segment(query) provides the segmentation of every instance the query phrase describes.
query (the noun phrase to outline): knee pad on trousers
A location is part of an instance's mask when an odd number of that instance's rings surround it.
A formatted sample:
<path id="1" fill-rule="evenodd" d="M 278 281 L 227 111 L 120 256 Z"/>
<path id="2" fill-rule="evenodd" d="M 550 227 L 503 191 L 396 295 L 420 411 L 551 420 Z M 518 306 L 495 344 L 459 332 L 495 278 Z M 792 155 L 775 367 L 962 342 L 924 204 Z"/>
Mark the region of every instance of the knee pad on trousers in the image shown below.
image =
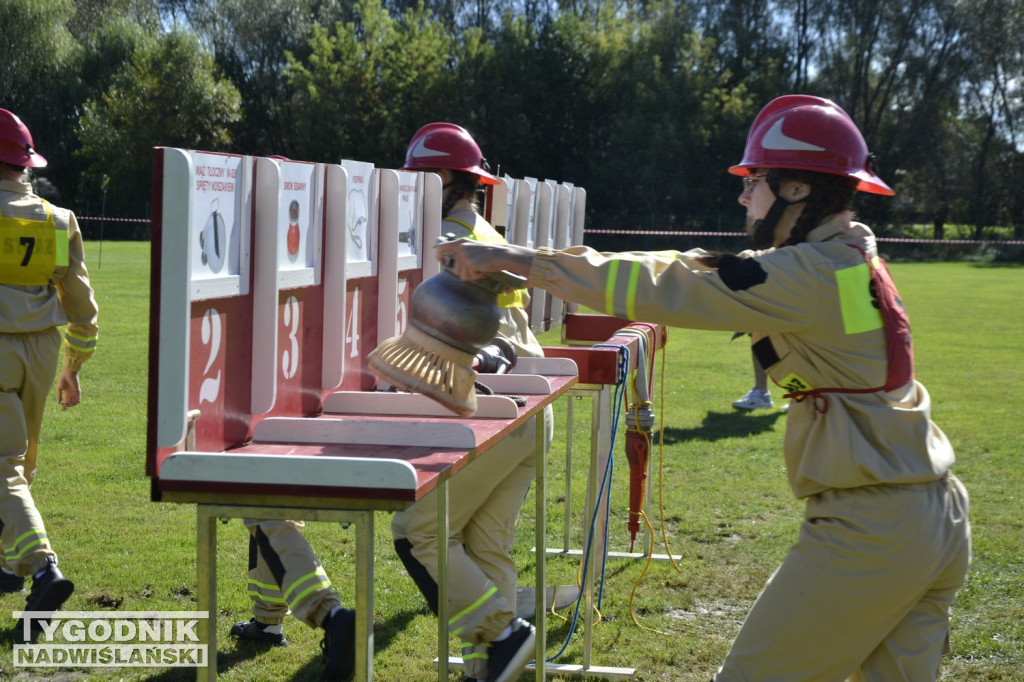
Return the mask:
<path id="1" fill-rule="evenodd" d="M 422 564 L 412 555 L 412 544 L 406 539 L 402 538 L 394 540 L 394 545 L 397 553 L 404 566 L 427 601 L 428 606 L 436 616 L 438 612 L 438 587 L 436 582 Z"/>

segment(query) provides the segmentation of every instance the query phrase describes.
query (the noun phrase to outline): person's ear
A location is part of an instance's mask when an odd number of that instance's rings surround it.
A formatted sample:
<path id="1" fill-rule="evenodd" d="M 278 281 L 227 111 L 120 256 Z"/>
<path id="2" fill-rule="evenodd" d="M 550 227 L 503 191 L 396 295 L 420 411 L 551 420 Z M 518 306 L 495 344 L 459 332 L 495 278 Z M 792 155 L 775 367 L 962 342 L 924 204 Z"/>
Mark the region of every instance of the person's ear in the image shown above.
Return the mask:
<path id="1" fill-rule="evenodd" d="M 809 183 L 794 181 L 786 188 L 784 198 L 792 203 L 805 200 L 811 194 L 811 187 Z"/>

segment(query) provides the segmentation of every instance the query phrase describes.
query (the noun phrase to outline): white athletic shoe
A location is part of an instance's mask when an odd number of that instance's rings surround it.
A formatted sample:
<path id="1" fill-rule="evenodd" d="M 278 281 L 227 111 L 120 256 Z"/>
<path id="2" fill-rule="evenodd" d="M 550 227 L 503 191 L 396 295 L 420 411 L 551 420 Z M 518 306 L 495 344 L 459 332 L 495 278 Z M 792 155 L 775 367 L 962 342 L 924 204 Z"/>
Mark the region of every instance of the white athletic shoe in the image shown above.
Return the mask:
<path id="1" fill-rule="evenodd" d="M 769 392 L 760 390 L 753 388 L 738 400 L 731 403 L 734 408 L 746 410 L 765 409 L 773 407 L 773 403 Z"/>

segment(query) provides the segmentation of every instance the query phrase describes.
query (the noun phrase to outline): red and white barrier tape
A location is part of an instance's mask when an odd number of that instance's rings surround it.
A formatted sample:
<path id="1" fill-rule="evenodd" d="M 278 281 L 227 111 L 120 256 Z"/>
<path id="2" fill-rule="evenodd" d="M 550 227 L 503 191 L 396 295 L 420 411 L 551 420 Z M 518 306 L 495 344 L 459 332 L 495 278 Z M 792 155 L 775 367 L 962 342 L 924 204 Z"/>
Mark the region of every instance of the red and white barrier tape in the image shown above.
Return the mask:
<path id="1" fill-rule="evenodd" d="M 626 230 L 596 229 L 585 229 L 583 234 L 607 234 L 661 236 L 741 237 L 748 237 L 745 232 L 686 231 Z M 938 240 L 932 239 L 878 237 L 876 241 L 894 243 L 909 243 L 925 245 L 964 245 L 993 244 L 1007 246 L 1024 246 L 1024 240 L 982 240 L 948 239 Z M 111 218 L 87 216 L 76 216 L 79 221 L 88 220 L 100 220 L 114 222 L 151 223 L 151 219 Z"/>
<path id="2" fill-rule="evenodd" d="M 723 237 L 747 237 L 745 232 L 680 231 L 630 230 L 585 229 L 584 234 L 650 235 L 657 236 L 700 236 Z M 924 245 L 951 244 L 992 244 L 1014 246 L 1024 245 L 1024 240 L 982 240 L 948 239 L 943 240 L 910 238 L 876 237 L 877 241 L 895 243 L 911 243 Z"/>
<path id="3" fill-rule="evenodd" d="M 94 220 L 113 222 L 149 223 L 152 221 L 149 219 L 139 219 L 125 218 L 105 217 L 77 216 L 76 217 L 79 222 L 83 221 Z"/>

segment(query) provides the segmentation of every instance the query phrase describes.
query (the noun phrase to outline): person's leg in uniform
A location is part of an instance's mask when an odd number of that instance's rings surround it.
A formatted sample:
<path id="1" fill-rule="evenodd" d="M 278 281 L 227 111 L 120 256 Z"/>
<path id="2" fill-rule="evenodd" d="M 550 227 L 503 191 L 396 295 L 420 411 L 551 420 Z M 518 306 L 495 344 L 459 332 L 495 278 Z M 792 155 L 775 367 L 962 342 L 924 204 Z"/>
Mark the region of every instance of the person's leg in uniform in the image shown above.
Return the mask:
<path id="1" fill-rule="evenodd" d="M 473 560 L 495 585 L 507 603 L 516 605 L 517 567 L 511 556 L 511 550 L 515 535 L 516 522 L 532 483 L 536 477 L 535 442 L 535 428 L 521 429 L 500 442 L 494 456 L 513 457 L 516 452 L 530 452 L 530 456 L 524 457 L 469 521 L 462 534 L 467 555 Z M 486 679 L 488 670 L 487 645 L 466 645 L 463 650 L 466 678 L 471 679 Z M 544 410 L 545 442 L 550 445 L 553 432 L 553 412 L 550 406 Z"/>
<path id="2" fill-rule="evenodd" d="M 947 487 L 932 489 L 930 498 L 932 512 L 939 518 L 945 519 L 946 523 L 940 530 L 944 535 L 949 561 L 925 594 L 861 665 L 858 671 L 850 678 L 850 682 L 871 682 L 875 680 L 935 680 L 938 676 L 942 656 L 949 653 L 949 611 L 956 594 L 964 582 L 970 565 L 971 544 L 967 493 L 958 479 L 950 475 Z"/>
<path id="3" fill-rule="evenodd" d="M 57 557 L 50 544 L 43 520 L 37 509 L 29 487 L 35 475 L 39 437 L 47 397 L 52 387 L 59 356 L 60 336 L 56 329 L 34 334 L 0 334 L 0 478 L 5 483 L 0 498 L 0 546 L 3 550 L 5 565 L 18 577 L 33 577 L 32 588 L 26 602 L 26 611 L 53 611 L 60 608 L 73 591 L 73 583 L 65 578 L 57 567 Z M 40 623 L 33 619 L 31 626 L 33 640 L 40 633 Z"/>
<path id="4" fill-rule="evenodd" d="M 354 612 L 341 606 L 340 598 L 301 531 L 302 521 L 245 519 L 244 523 L 250 532 L 250 549 L 247 591 L 253 603 L 251 621 L 235 623 L 231 631 L 232 636 L 273 645 L 287 646 L 282 624 L 288 612 L 310 627 L 324 629 L 325 672 L 329 678 L 348 679 L 354 670 Z"/>
<path id="5" fill-rule="evenodd" d="M 921 622 L 915 614 L 923 594 L 939 601 L 949 599 L 966 575 L 964 525 L 949 530 L 947 518 L 934 507 L 945 481 L 928 484 L 872 487 L 822 493 L 809 500 L 799 538 L 754 604 L 715 679 L 720 682 L 767 678 L 784 682 L 843 682 L 873 657 L 886 657 L 876 648 L 892 633 L 901 633 L 906 644 L 911 644 L 902 623 Z M 936 640 L 936 632 L 946 633 L 947 620 L 933 610 L 936 621 L 914 636 Z M 926 654 L 921 665 L 931 665 L 932 654 Z"/>
<path id="6" fill-rule="evenodd" d="M 253 617 L 250 621 L 235 623 L 231 631 L 231 635 L 258 642 L 280 646 L 287 646 L 287 641 L 283 633 L 283 622 L 289 610 L 281 589 L 285 571 L 277 554 L 271 549 L 269 562 L 260 549 L 261 540 L 264 546 L 269 546 L 269 541 L 257 520 L 245 519 L 243 523 L 249 531 L 249 550 L 247 592 L 252 602 Z M 265 524 L 289 523 L 276 521 L 261 521 Z"/>
<path id="7" fill-rule="evenodd" d="M 19 576 L 32 575 L 46 568 L 49 561 L 56 562 L 56 555 L 51 548 L 43 521 L 35 505 L 29 487 L 35 475 L 39 437 L 46 400 L 55 377 L 60 341 L 55 329 L 52 333 L 34 334 L 0 335 L 0 476 L 6 481 L 0 502 L 0 519 L 3 523 L 2 543 L 5 563 Z"/>
<path id="8" fill-rule="evenodd" d="M 469 645 L 485 645 L 502 636 L 515 621 L 515 566 L 508 554 L 517 516 L 534 475 L 535 420 L 531 420 L 449 480 L 449 519 L 451 534 L 448 544 L 448 589 L 449 629 Z M 437 563 L 439 547 L 437 532 L 437 496 L 432 492 L 406 510 L 396 513 L 392 521 L 396 550 L 433 611 L 437 612 Z M 467 660 L 467 677 L 488 678 L 488 668 L 479 647 L 475 647 Z M 490 538 L 482 537 L 487 528 L 498 528 Z"/>
<path id="9" fill-rule="evenodd" d="M 501 441 L 490 455 L 512 459 L 520 458 L 519 453 L 528 452 L 529 456 L 521 457 L 518 463 L 471 517 L 463 528 L 462 537 L 468 555 L 496 586 L 504 599 L 511 604 L 516 604 L 517 567 L 511 555 L 518 517 L 536 475 L 534 420 Z M 553 413 L 550 407 L 543 411 L 546 443 L 550 443 L 553 426 Z"/>
<path id="10" fill-rule="evenodd" d="M 518 466 L 518 462 L 491 456 L 491 452 L 472 462 L 454 476 L 448 483 L 450 537 L 448 541 L 448 609 L 451 629 L 458 630 L 465 641 L 480 643 L 488 641 L 487 637 L 497 635 L 514 616 L 514 605 L 504 599 L 494 584 L 467 553 L 462 536 L 462 529 L 506 476 Z M 435 490 L 405 510 L 396 513 L 391 522 L 399 555 L 408 568 L 410 557 L 427 574 L 419 575 L 413 570 L 409 571 L 436 614 L 437 608 L 437 571 L 439 544 L 437 532 L 437 495 Z"/>

